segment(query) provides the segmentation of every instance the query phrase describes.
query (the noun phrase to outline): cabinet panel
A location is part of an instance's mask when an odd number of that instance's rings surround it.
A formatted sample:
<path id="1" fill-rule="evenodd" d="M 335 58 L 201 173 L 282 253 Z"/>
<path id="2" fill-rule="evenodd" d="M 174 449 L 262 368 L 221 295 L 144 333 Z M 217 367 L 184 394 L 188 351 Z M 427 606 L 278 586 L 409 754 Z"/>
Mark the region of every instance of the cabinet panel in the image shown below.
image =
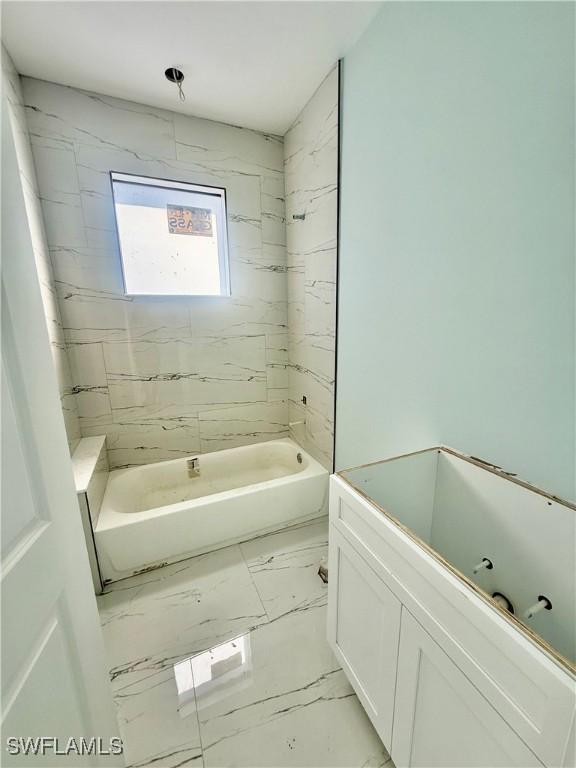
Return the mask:
<path id="1" fill-rule="evenodd" d="M 354 547 L 359 554 L 461 670 L 474 686 L 508 723 L 512 729 L 543 763 L 550 766 L 573 765 L 573 748 L 567 742 L 575 706 L 575 684 L 573 676 L 564 671 L 530 640 L 524 636 L 491 605 L 483 600 L 444 566 L 437 562 L 390 519 L 339 478 L 332 476 L 330 494 L 330 522 Z"/>
<path id="2" fill-rule="evenodd" d="M 330 571 L 328 625 L 328 638 L 337 657 L 385 745 L 390 748 L 391 740 L 400 622 L 401 605 L 392 593 L 364 562 L 344 537 L 331 526 L 330 533 Z"/>
<path id="3" fill-rule="evenodd" d="M 402 609 L 402 617 L 394 721 L 394 730 L 391 754 L 398 768 L 410 767 L 443 768 L 525 768 L 543 765 L 504 720 L 406 609 Z"/>

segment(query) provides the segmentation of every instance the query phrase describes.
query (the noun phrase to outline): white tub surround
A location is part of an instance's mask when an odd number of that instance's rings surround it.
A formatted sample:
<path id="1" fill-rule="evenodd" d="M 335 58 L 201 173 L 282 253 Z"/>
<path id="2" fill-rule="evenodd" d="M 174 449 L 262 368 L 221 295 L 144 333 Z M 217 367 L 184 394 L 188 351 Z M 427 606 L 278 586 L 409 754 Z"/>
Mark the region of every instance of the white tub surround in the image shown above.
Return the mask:
<path id="1" fill-rule="evenodd" d="M 72 461 L 76 490 L 77 494 L 86 494 L 92 525 L 96 526 L 108 478 L 109 469 L 106 445 L 106 435 L 81 438 L 72 456 Z"/>
<path id="2" fill-rule="evenodd" d="M 284 163 L 286 198 L 286 235 L 288 274 L 289 378 L 289 416 L 291 436 L 325 466 L 332 469 L 333 454 L 335 353 L 337 221 L 338 159 L 338 67 L 335 67 L 324 80 L 287 133 L 284 140 Z"/>
<path id="3" fill-rule="evenodd" d="M 331 479 L 330 524 L 329 640 L 367 712 L 397 766 L 544 766 L 573 766 L 576 694 L 575 690 L 574 541 L 576 530 L 575 507 L 511 477 L 497 468 L 446 448 L 435 448 L 338 473 Z M 527 619 L 526 612 L 542 596 L 548 597 L 553 607 Z M 493 598 L 494 593 L 505 595 L 514 607 L 514 616 Z"/>
<path id="4" fill-rule="evenodd" d="M 61 313 L 56 294 L 55 278 L 51 262 L 41 205 L 42 194 L 39 187 L 26 117 L 25 99 L 22 92 L 21 79 L 7 51 L 2 44 L 2 86 L 6 99 L 7 114 L 13 131 L 18 165 L 22 183 L 28 225 L 31 235 L 35 261 L 54 365 L 56 372 L 61 404 L 67 435 L 70 453 L 74 451 L 80 437 L 80 429 L 75 392 L 65 343 Z"/>
<path id="5" fill-rule="evenodd" d="M 193 451 L 205 453 L 288 436 L 287 312 L 284 201 L 283 146 L 282 138 L 24 77 L 23 84 L 48 240 L 69 356 L 82 436 L 106 434 L 110 464 L 113 469 L 185 457 Z M 226 188 L 227 198 L 231 298 L 128 297 L 124 296 L 109 173 L 114 171 Z"/>
<path id="6" fill-rule="evenodd" d="M 104 582 L 113 581 L 157 567 L 326 514 L 328 472 L 289 438 L 199 456 L 199 475 L 190 477 L 187 458 L 111 472 L 94 534 Z"/>
<path id="7" fill-rule="evenodd" d="M 83 526 L 95 591 L 98 595 L 102 590 L 102 581 L 94 539 L 94 529 L 97 523 L 108 478 L 109 470 L 105 435 L 80 439 L 72 456 L 72 463 L 74 479 Z"/>

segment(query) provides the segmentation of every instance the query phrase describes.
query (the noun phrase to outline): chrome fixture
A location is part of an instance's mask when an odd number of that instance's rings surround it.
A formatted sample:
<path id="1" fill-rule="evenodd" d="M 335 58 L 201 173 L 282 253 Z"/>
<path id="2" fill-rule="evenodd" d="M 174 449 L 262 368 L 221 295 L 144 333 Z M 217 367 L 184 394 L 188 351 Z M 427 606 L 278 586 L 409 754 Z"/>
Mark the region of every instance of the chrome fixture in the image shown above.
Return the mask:
<path id="1" fill-rule="evenodd" d="M 199 459 L 198 457 L 194 457 L 187 460 L 188 477 L 193 478 L 191 477 L 196 477 L 200 475 Z"/>
<path id="2" fill-rule="evenodd" d="M 493 563 L 488 558 L 484 557 L 473 569 L 473 574 L 476 575 L 479 571 L 483 569 L 492 570 L 493 568 Z"/>

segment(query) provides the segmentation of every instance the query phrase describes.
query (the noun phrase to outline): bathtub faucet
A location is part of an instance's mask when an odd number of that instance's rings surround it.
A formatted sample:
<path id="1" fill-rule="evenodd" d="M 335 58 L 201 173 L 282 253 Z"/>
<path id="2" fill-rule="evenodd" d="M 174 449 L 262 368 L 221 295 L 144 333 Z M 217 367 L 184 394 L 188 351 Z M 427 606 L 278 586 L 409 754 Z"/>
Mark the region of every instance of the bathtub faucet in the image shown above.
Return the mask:
<path id="1" fill-rule="evenodd" d="M 200 476 L 199 457 L 194 457 L 187 460 L 188 475 L 190 478 Z"/>

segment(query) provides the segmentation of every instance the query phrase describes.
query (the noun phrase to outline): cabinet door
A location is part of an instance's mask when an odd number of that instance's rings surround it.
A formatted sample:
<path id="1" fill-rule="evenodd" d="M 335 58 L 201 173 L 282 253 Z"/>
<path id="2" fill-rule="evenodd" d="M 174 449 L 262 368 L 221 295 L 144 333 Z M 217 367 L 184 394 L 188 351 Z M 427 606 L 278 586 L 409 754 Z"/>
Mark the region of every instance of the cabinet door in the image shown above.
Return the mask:
<path id="1" fill-rule="evenodd" d="M 334 527 L 330 525 L 329 544 L 330 552 L 329 575 L 328 639 L 339 661 L 386 747 L 390 750 L 399 636 L 401 605 L 395 596 L 363 560 L 349 542 Z"/>
<path id="2" fill-rule="evenodd" d="M 538 759 L 408 611 L 403 607 L 402 616 L 394 720 L 394 728 L 391 755 L 398 768 L 422 766 L 429 768 L 525 768 L 542 765 Z"/>

